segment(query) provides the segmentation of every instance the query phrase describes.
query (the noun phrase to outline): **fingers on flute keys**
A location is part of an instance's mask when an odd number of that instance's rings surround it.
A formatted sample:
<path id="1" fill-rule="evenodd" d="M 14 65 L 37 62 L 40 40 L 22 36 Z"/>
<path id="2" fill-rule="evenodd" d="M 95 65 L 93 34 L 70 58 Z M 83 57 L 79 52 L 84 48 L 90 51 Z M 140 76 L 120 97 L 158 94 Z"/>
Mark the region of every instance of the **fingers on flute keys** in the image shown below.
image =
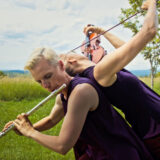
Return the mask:
<path id="1" fill-rule="evenodd" d="M 13 121 L 9 121 L 4 127 L 2 131 L 3 132 L 5 132 L 8 128 L 9 126 L 13 124 Z"/>

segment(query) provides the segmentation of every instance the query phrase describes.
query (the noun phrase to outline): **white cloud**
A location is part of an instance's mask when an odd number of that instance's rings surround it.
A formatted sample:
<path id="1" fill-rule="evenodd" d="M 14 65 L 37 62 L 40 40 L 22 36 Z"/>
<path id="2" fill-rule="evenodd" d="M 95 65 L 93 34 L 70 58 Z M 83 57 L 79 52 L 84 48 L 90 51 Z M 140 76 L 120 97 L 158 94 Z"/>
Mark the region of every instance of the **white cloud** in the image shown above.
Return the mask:
<path id="1" fill-rule="evenodd" d="M 66 52 L 80 45 L 85 38 L 82 31 L 84 26 L 89 23 L 101 26 L 107 29 L 119 22 L 118 16 L 119 16 L 121 12 L 120 8 L 128 8 L 128 1 L 121 0 L 117 1 L 111 1 L 101 0 L 97 1 L 91 0 L 40 0 L 7 0 L 9 1 L 0 0 L 0 18 L 1 19 L 0 26 L 0 69 L 14 69 L 21 68 L 22 70 L 28 55 L 32 50 L 32 49 L 41 46 L 49 46 L 58 52 Z M 126 29 L 120 26 L 111 31 L 124 40 L 128 40 L 131 36 L 131 33 Z M 108 52 L 114 49 L 105 41 L 101 43 L 107 48 Z M 133 69 L 136 65 L 134 64 L 140 65 L 138 60 L 132 65 L 131 63 L 130 68 Z"/>

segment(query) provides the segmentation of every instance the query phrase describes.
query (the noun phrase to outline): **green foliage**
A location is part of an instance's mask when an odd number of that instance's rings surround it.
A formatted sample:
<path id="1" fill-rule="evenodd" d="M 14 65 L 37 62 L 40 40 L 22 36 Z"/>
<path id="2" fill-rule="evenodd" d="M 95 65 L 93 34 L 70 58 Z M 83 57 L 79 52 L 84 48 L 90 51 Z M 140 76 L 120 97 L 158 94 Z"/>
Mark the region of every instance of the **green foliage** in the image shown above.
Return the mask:
<path id="1" fill-rule="evenodd" d="M 160 65 L 160 41 L 159 37 L 160 39 L 160 35 L 158 32 L 157 34 L 153 40 L 146 46 L 142 52 L 141 52 L 146 60 L 148 59 L 149 60 L 152 67 L 151 68 L 153 75 L 155 75 L 157 71 L 158 66 Z"/>
<path id="2" fill-rule="evenodd" d="M 143 0 L 129 0 L 130 7 L 126 9 L 121 9 L 121 13 L 122 13 L 119 18 L 120 18 L 121 22 L 122 21 L 130 16 L 136 14 L 134 13 L 139 13 L 134 18 L 130 19 L 129 20 L 124 22 L 123 25 L 126 28 L 130 29 L 134 35 L 139 31 L 142 25 L 141 21 L 142 16 L 145 16 L 146 12 L 146 11 L 141 10 L 141 8 Z M 141 52 L 141 54 L 143 54 L 145 60 L 149 60 L 149 61 L 151 68 L 151 78 L 152 76 L 152 79 L 157 71 L 157 69 L 160 64 L 160 29 L 158 29 L 158 31 L 154 39 L 149 43 L 146 46 Z M 158 0 L 158 6 L 157 6 L 159 21 L 160 23 L 160 3 Z M 153 83 L 153 78 L 152 81 Z"/>
<path id="3" fill-rule="evenodd" d="M 6 76 L 6 74 L 4 72 L 0 71 L 0 78 L 2 78 Z"/>

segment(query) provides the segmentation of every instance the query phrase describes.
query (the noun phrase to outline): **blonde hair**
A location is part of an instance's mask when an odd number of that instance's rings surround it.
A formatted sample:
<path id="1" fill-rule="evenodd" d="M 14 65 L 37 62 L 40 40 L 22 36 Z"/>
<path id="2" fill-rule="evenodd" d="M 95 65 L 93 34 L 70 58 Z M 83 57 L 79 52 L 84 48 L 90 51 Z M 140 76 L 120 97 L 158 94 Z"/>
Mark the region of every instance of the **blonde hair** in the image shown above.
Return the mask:
<path id="1" fill-rule="evenodd" d="M 36 48 L 32 53 L 27 62 L 24 68 L 26 70 L 30 70 L 34 69 L 34 68 L 39 61 L 43 58 L 44 58 L 51 64 L 55 66 L 58 62 L 59 61 L 59 57 L 56 53 L 55 51 L 50 48 L 42 47 L 38 48 Z"/>

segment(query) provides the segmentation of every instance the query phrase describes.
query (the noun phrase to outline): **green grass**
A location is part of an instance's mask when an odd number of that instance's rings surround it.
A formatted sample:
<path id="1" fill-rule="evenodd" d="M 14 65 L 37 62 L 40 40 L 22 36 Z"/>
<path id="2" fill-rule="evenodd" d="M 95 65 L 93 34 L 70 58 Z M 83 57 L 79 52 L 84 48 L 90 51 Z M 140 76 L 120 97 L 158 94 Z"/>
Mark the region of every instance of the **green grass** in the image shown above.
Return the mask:
<path id="1" fill-rule="evenodd" d="M 74 158 L 73 151 L 68 152 L 67 155 L 63 156 L 46 148 L 42 146 L 30 139 L 25 137 L 16 135 L 13 131 L 10 131 L 10 132 L 0 139 L 0 160 L 73 160 Z M 37 99 L 32 101 L 24 100 L 18 102 L 16 101 L 0 101 L 0 119 L 1 117 L 0 124 L 0 130 L 2 129 L 4 124 L 5 124 L 9 121 L 15 119 L 17 115 L 23 112 L 26 112 L 32 108 L 43 99 Z M 30 116 L 30 119 L 33 123 L 39 120 L 48 115 L 54 103 L 54 99 L 48 102 L 34 114 Z M 61 127 L 62 122 L 61 122 L 53 128 L 49 130 L 44 132 L 45 134 L 52 135 L 58 135 Z"/>
<path id="2" fill-rule="evenodd" d="M 154 86 L 153 90 L 159 94 L 160 96 L 160 77 L 156 77 L 155 79 L 154 77 Z M 140 80 L 141 80 L 145 83 L 150 87 L 151 87 L 151 79 L 148 77 L 143 77 L 145 78 L 140 78 Z"/>

